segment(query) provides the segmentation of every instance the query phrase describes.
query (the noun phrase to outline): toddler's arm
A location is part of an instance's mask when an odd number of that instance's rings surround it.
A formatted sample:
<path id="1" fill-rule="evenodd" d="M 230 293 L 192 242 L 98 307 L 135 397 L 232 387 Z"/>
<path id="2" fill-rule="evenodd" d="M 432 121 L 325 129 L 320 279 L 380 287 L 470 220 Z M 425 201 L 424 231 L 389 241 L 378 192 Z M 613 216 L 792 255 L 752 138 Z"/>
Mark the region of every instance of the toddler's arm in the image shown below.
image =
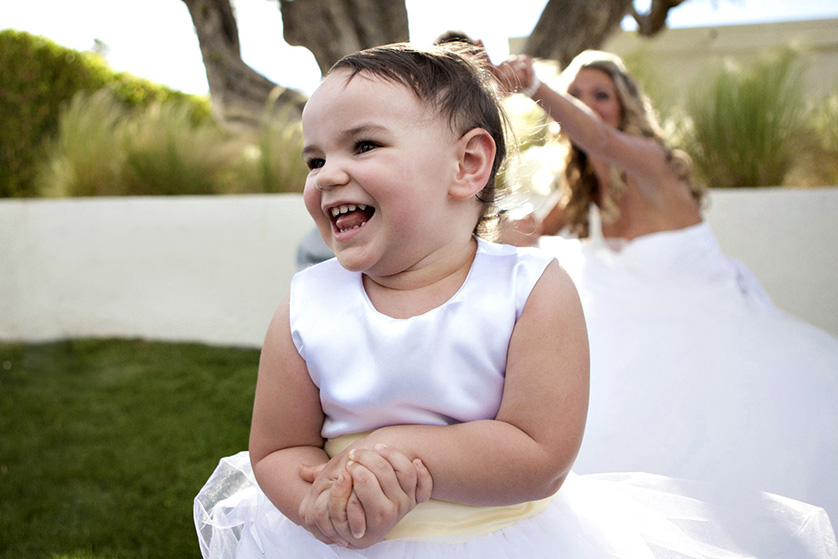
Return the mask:
<path id="1" fill-rule="evenodd" d="M 273 317 L 267 333 L 260 360 L 253 411 L 249 449 L 255 477 L 260 487 L 276 507 L 293 522 L 305 526 L 305 521 L 300 515 L 301 503 L 310 495 L 312 484 L 301 477 L 299 473 L 301 463 L 319 467 L 329 462 L 329 458 L 323 448 L 324 441 L 320 434 L 324 417 L 319 398 L 319 391 L 310 378 L 304 361 L 295 348 L 289 327 L 289 300 L 287 296 Z M 349 543 L 333 541 L 317 530 L 313 535 L 325 543 Z M 336 481 L 338 471 L 327 482 Z M 341 463 L 341 468 L 345 463 L 345 454 Z"/>

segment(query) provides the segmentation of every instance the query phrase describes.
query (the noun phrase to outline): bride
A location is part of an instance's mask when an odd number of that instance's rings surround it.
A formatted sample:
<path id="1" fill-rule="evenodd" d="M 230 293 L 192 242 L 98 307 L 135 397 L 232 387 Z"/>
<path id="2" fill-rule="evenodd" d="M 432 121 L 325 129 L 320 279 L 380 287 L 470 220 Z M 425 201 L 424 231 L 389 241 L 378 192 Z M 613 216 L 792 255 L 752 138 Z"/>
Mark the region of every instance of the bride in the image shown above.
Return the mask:
<path id="1" fill-rule="evenodd" d="M 555 253 L 578 287 L 585 311 L 591 346 L 591 400 L 585 436 L 574 470 L 581 474 L 615 471 L 642 471 L 776 493 L 826 508 L 835 527 L 838 514 L 838 339 L 776 308 L 749 271 L 722 252 L 701 213 L 702 189 L 689 183 L 690 157 L 666 146 L 649 101 L 616 55 L 589 50 L 576 58 L 562 74 L 560 92 L 540 83 L 527 56 L 497 66 L 496 75 L 506 87 L 527 93 L 559 124 L 568 149 L 560 201 L 541 219 L 518 225 L 518 232 L 507 239 L 520 244 L 520 230 L 533 226 L 540 246 Z M 573 236 L 553 236 L 562 229 Z"/>

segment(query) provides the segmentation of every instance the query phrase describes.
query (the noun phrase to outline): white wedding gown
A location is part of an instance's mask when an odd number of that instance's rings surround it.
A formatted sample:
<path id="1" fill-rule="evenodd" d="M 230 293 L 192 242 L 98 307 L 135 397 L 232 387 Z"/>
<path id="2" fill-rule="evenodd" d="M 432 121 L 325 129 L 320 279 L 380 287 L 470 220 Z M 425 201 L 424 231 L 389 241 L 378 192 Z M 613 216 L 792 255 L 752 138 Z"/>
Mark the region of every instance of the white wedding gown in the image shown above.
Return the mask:
<path id="1" fill-rule="evenodd" d="M 680 230 L 657 233 L 616 244 L 599 236 L 583 241 L 558 237 L 542 237 L 541 247 L 556 255 L 577 285 L 586 315 L 591 349 L 591 394 L 587 428 L 574 470 L 579 474 L 620 471 L 638 471 L 716 483 L 738 490 L 757 489 L 804 501 L 825 508 L 835 527 L 838 512 L 838 339 L 776 308 L 744 265 L 724 256 L 707 223 Z"/>

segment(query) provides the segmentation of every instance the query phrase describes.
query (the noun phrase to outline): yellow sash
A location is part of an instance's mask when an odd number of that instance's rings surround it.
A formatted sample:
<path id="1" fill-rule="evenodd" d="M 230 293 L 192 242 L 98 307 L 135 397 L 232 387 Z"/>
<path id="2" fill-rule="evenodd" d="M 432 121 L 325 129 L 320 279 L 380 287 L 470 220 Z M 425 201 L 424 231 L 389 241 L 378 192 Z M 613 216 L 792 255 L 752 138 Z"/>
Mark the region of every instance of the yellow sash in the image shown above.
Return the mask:
<path id="1" fill-rule="evenodd" d="M 553 497 L 549 497 L 541 500 L 512 505 L 498 506 L 473 506 L 432 499 L 418 505 L 403 518 L 384 539 L 441 540 L 453 543 L 465 542 L 475 537 L 508 527 L 523 519 L 536 515 L 547 507 Z M 355 441 L 367 434 L 350 435 L 327 441 L 325 449 L 330 457 L 339 453 Z"/>

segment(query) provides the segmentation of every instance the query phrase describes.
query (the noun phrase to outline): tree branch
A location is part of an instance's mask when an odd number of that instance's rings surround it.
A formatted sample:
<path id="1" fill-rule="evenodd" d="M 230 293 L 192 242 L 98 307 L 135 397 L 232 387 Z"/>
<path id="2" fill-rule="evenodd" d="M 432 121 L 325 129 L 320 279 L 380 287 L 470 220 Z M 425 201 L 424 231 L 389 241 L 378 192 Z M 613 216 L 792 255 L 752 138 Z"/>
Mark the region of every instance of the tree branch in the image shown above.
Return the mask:
<path id="1" fill-rule="evenodd" d="M 294 90 L 278 86 L 245 64 L 241 58 L 237 24 L 229 0 L 183 0 L 190 12 L 198 37 L 207 76 L 214 111 L 220 122 L 233 129 L 253 130 L 259 127 L 272 107 L 288 106 L 292 108 L 291 114 L 284 117 L 299 118 L 306 97 Z"/>
<path id="2" fill-rule="evenodd" d="M 630 13 L 638 25 L 638 33 L 642 36 L 649 37 L 653 36 L 665 28 L 669 10 L 685 2 L 687 0 L 652 0 L 648 14 L 639 14 L 632 5 Z"/>

